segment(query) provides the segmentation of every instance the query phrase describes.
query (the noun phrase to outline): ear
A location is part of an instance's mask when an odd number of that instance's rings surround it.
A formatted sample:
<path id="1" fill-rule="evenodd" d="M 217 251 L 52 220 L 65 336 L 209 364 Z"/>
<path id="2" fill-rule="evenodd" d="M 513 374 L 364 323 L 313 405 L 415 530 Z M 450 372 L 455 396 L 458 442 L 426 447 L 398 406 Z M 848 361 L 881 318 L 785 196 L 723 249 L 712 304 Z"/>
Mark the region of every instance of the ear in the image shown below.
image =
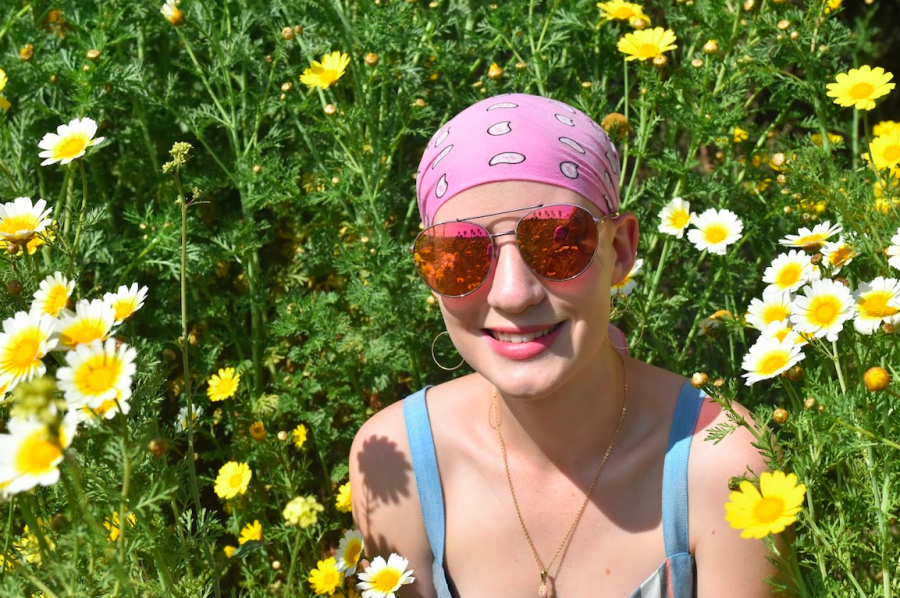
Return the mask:
<path id="1" fill-rule="evenodd" d="M 618 218 L 610 220 L 610 227 L 611 247 L 614 258 L 611 285 L 617 284 L 625 278 L 631 270 L 636 260 L 636 253 L 639 240 L 639 225 L 636 215 L 629 211 L 621 214 Z"/>

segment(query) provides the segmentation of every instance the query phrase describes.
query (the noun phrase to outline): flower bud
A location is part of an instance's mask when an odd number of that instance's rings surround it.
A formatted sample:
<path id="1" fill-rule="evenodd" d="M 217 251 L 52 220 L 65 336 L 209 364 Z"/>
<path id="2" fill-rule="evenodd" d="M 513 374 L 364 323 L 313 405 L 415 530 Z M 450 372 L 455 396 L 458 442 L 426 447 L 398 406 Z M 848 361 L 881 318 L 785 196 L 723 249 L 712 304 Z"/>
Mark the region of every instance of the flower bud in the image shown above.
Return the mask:
<path id="1" fill-rule="evenodd" d="M 417 98 L 413 103 L 412 105 L 417 108 L 423 108 L 427 105 L 426 104 L 425 100 L 421 98 Z"/>
<path id="2" fill-rule="evenodd" d="M 788 411 L 783 408 L 776 408 L 773 413 L 773 419 L 777 424 L 782 425 L 788 421 L 789 415 Z"/>
<path id="3" fill-rule="evenodd" d="M 521 71 L 527 69 L 527 64 L 524 62 L 517 62 L 515 65 L 516 70 Z"/>
<path id="4" fill-rule="evenodd" d="M 664 55 L 661 54 L 653 58 L 653 61 L 652 61 L 655 67 L 661 68 L 665 66 L 668 62 L 668 58 Z"/>
<path id="5" fill-rule="evenodd" d="M 811 397 L 809 397 L 805 399 L 804 404 L 804 408 L 808 410 L 812 409 L 816 406 L 816 402 L 815 398 Z"/>
<path id="6" fill-rule="evenodd" d="M 323 109 L 324 113 L 328 116 L 333 116 L 337 111 L 336 107 L 334 104 L 328 103 Z"/>
<path id="7" fill-rule="evenodd" d="M 252 169 L 252 172 L 257 175 L 261 173 L 262 172 L 262 168 L 261 165 L 254 165 Z"/>
<path id="8" fill-rule="evenodd" d="M 719 388 L 725 384 L 726 383 L 725 379 L 721 378 L 717 378 L 713 383 L 713 387 Z"/>
<path id="9" fill-rule="evenodd" d="M 646 19 L 639 17 L 635 17 L 629 20 L 631 26 L 636 30 L 642 30 L 646 28 L 649 24 Z"/>
<path id="10" fill-rule="evenodd" d="M 701 58 L 696 58 L 691 61 L 691 65 L 696 68 L 699 68 L 703 66 L 704 62 Z"/>
<path id="11" fill-rule="evenodd" d="M 501 78 L 504 74 L 504 70 L 500 66 L 493 62 L 490 67 L 487 75 L 489 79 L 493 80 L 497 80 Z"/>
<path id="12" fill-rule="evenodd" d="M 20 49 L 19 54 L 20 59 L 24 61 L 28 61 L 32 59 L 34 55 L 34 47 L 32 43 L 27 43 Z"/>
<path id="13" fill-rule="evenodd" d="M 803 369 L 799 366 L 796 365 L 788 369 L 787 374 L 790 381 L 795 382 L 800 381 L 803 377 Z"/>
<path id="14" fill-rule="evenodd" d="M 292 88 L 292 83 L 290 82 L 284 82 L 281 86 L 281 91 L 284 92 L 289 92 Z"/>
<path id="15" fill-rule="evenodd" d="M 9 295 L 17 296 L 22 293 L 23 287 L 22 283 L 18 280 L 14 279 L 6 283 L 8 284 L 6 285 Z"/>
<path id="16" fill-rule="evenodd" d="M 781 20 L 777 23 L 776 27 L 780 30 L 785 30 L 789 28 L 791 24 L 790 21 L 786 20 Z"/>
<path id="17" fill-rule="evenodd" d="M 777 167 L 782 167 L 786 161 L 786 157 L 784 153 L 780 152 L 774 154 L 770 160 L 770 165 Z"/>
<path id="18" fill-rule="evenodd" d="M 884 323 L 883 323 L 881 327 L 882 331 L 886 334 L 893 334 L 895 330 L 895 327 L 891 324 L 886 322 Z"/>
<path id="19" fill-rule="evenodd" d="M 365 57 L 365 64 L 369 66 L 376 66 L 379 62 L 379 56 L 375 53 L 369 52 Z"/>
<path id="20" fill-rule="evenodd" d="M 276 560 L 271 563 L 271 565 L 272 569 L 276 570 L 280 570 L 281 569 L 281 565 L 280 561 Z"/>
<path id="21" fill-rule="evenodd" d="M 168 442 L 163 438 L 154 438 L 149 442 L 148 446 L 148 450 L 152 455 L 156 457 L 160 457 L 167 453 L 168 447 Z"/>
<path id="22" fill-rule="evenodd" d="M 864 381 L 865 385 L 869 391 L 876 392 L 884 390 L 887 388 L 890 382 L 890 374 L 883 368 L 876 366 L 867 370 L 864 376 Z"/>
<path id="23" fill-rule="evenodd" d="M 592 82 L 590 81 L 583 81 L 581 84 L 582 88 L 586 89 L 590 89 L 592 86 Z"/>
<path id="24" fill-rule="evenodd" d="M 304 28 L 300 25 L 295 25 L 293 29 L 294 29 L 294 34 L 298 36 L 303 34 L 304 30 Z"/>
<path id="25" fill-rule="evenodd" d="M 86 53 L 86 58 L 90 60 L 96 60 L 101 54 L 100 50 L 95 49 L 91 48 L 93 49 L 89 49 Z"/>
<path id="26" fill-rule="evenodd" d="M 280 441 L 284 441 L 288 440 L 288 433 L 283 430 L 278 432 L 277 437 Z"/>
<path id="27" fill-rule="evenodd" d="M 603 129 L 615 140 L 619 140 L 625 137 L 629 130 L 629 121 L 622 113 L 610 113 L 603 118 L 600 124 Z"/>
<path id="28" fill-rule="evenodd" d="M 790 37 L 791 40 L 796 41 L 798 38 L 799 40 L 799 32 L 795 30 L 791 32 L 789 37 Z"/>
<path id="29" fill-rule="evenodd" d="M 287 26 L 282 29 L 281 33 L 281 37 L 286 41 L 291 41 L 294 37 L 294 30 L 291 26 Z"/>
<path id="30" fill-rule="evenodd" d="M 691 378 L 691 384 L 696 388 L 701 388 L 708 383 L 708 378 L 707 374 L 700 372 L 695 372 Z"/>
<path id="31" fill-rule="evenodd" d="M 703 52 L 708 55 L 716 54 L 719 49 L 718 44 L 716 40 L 708 40 L 704 45 L 702 49 Z"/>
<path id="32" fill-rule="evenodd" d="M 18 244 L 14 243 L 8 243 L 7 246 L 7 250 L 10 255 L 15 255 L 19 253 L 20 247 Z"/>

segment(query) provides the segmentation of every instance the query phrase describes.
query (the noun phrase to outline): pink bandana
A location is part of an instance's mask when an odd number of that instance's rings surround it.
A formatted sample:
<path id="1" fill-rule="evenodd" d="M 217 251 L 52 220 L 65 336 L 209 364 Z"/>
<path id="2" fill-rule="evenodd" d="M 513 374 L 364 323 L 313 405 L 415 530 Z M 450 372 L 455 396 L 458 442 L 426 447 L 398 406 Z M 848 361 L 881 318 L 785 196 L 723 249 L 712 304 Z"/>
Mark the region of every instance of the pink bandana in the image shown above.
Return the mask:
<path id="1" fill-rule="evenodd" d="M 594 203 L 604 213 L 615 213 L 619 206 L 619 156 L 608 135 L 595 121 L 580 111 L 562 102 L 534 95 L 515 93 L 486 98 L 466 108 L 438 130 L 430 141 L 419 164 L 417 180 L 417 197 L 420 213 L 426 226 L 432 224 L 434 215 L 442 204 L 458 193 L 484 183 L 509 180 L 535 181 L 571 189 Z"/>

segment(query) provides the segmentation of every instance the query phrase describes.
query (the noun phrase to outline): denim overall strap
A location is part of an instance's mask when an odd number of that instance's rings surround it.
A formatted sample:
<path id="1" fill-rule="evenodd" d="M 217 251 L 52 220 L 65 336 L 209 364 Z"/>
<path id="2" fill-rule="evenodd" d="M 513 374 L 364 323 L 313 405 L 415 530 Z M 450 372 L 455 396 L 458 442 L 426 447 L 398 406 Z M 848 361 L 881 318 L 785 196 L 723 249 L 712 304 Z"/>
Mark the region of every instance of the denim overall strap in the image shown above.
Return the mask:
<path id="1" fill-rule="evenodd" d="M 696 389 L 687 380 L 684 384 L 679 394 L 671 426 L 666 455 L 664 461 L 662 497 L 662 518 L 666 556 L 670 558 L 676 554 L 689 552 L 688 499 L 688 461 L 691 442 L 699 413 L 705 394 L 702 390 Z"/>
<path id="2" fill-rule="evenodd" d="M 428 386 L 403 399 L 404 415 L 410 449 L 410 453 L 427 535 L 436 563 L 442 566 L 444 553 L 444 510 L 442 493 L 431 429 L 425 399 L 425 393 Z"/>

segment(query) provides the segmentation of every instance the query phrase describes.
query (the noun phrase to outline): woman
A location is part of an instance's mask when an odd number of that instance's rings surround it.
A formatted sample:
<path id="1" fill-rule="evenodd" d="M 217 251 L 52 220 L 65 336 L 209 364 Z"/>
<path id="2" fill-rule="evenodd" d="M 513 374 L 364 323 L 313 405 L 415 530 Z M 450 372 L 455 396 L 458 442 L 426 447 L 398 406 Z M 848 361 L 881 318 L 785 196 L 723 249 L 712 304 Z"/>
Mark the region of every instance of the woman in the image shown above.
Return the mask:
<path id="1" fill-rule="evenodd" d="M 486 98 L 458 114 L 435 134 L 424 153 L 417 178 L 418 203 L 425 228 L 414 245 L 415 266 L 438 300 L 449 337 L 474 374 L 424 389 L 374 415 L 357 433 L 349 458 L 354 516 L 369 555 L 397 552 L 408 559 L 416 581 L 400 590 L 403 598 L 498 598 L 508 596 L 761 598 L 773 595 L 763 579 L 772 572 L 763 543 L 743 539 L 724 520 L 729 478 L 767 469 L 746 431 L 737 431 L 718 444 L 703 441 L 708 429 L 726 420 L 719 407 L 681 376 L 628 357 L 622 333 L 609 324 L 610 288 L 631 271 L 639 239 L 636 215 L 618 212 L 619 157 L 605 132 L 585 114 L 561 102 L 523 93 Z"/>

